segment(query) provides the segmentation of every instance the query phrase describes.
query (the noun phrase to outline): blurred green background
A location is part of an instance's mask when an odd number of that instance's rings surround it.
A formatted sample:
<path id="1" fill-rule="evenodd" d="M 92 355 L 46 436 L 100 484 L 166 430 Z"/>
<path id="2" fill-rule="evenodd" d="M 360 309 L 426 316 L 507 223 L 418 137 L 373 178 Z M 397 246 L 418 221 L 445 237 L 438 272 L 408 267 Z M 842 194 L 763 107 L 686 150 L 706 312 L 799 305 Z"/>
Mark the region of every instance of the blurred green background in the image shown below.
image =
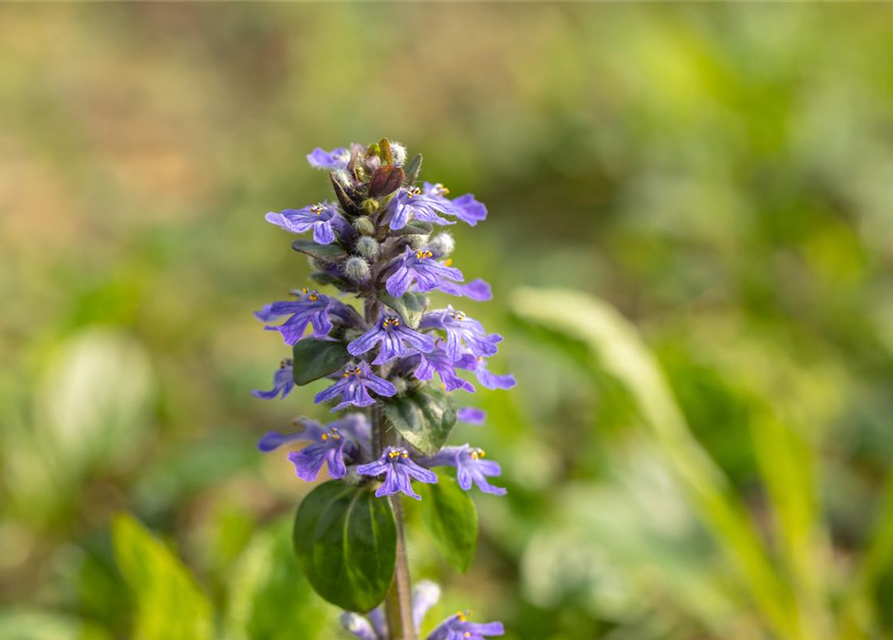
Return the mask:
<path id="1" fill-rule="evenodd" d="M 309 486 L 296 480 L 283 453 L 260 456 L 254 440 L 298 415 L 325 416 L 311 401 L 319 382 L 272 403 L 251 398 L 287 352 L 276 334 L 264 333 L 250 312 L 304 282 L 308 269 L 283 232 L 262 221 L 264 212 L 314 203 L 328 194 L 326 177 L 305 165 L 307 151 L 390 137 L 425 155 L 423 177 L 475 195 L 489 206 L 490 218 L 475 229 L 458 224 L 455 265 L 494 284 L 495 302 L 464 307 L 506 338 L 493 369 L 517 374 L 515 392 L 480 392 L 470 400 L 490 412 L 486 428 L 458 427 L 452 440 L 480 445 L 503 464 L 507 498 L 475 495 L 483 528 L 476 560 L 465 576 L 450 570 L 414 522 L 410 522 L 412 575 L 438 580 L 446 593 L 425 627 L 457 608 L 473 607 L 476 620 L 503 620 L 510 640 L 848 639 L 893 637 L 893 153 L 893 10 L 884 5 L 344 4 L 162 4 L 0 5 L 0 487 L 0 637 L 9 640 L 141 638 L 171 640 L 211 637 L 284 640 L 340 637 L 335 611 L 310 592 L 288 550 L 288 519 Z M 129 520 L 111 521 L 129 511 L 166 544 L 157 544 Z"/>

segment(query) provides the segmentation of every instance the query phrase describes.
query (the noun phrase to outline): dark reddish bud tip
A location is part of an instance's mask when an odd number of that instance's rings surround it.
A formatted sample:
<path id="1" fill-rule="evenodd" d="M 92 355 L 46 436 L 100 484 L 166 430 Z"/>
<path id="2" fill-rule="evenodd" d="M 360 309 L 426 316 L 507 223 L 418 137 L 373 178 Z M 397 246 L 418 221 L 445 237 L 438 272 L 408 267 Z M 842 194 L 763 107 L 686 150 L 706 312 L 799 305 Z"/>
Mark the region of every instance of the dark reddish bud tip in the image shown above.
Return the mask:
<path id="1" fill-rule="evenodd" d="M 375 170 L 369 185 L 369 196 L 373 198 L 381 197 L 389 194 L 397 190 L 402 184 L 405 178 L 404 170 L 400 167 L 386 166 L 382 166 Z"/>

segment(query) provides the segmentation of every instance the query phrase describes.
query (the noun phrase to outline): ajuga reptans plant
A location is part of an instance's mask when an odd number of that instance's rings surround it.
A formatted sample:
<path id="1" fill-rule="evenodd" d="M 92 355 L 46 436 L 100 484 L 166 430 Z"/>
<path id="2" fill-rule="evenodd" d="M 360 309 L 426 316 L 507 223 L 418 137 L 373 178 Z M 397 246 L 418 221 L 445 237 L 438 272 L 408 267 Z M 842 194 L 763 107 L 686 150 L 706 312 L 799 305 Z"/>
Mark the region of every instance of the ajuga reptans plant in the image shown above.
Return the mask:
<path id="1" fill-rule="evenodd" d="M 490 286 L 482 279 L 467 281 L 462 271 L 452 265 L 453 237 L 442 228 L 461 222 L 474 226 L 486 218 L 487 209 L 470 194 L 452 199 L 443 184 L 417 183 L 423 157 L 418 155 L 408 163 L 405 147 L 385 139 L 367 146 L 357 144 L 327 152 L 319 148 L 307 156 L 310 166 L 328 171 L 335 197 L 306 207 L 268 213 L 265 220 L 299 237 L 291 243 L 294 250 L 309 256 L 315 286 L 292 290 L 291 299 L 268 304 L 255 314 L 268 330 L 278 332 L 293 351 L 274 374 L 272 390 L 253 392 L 262 399 L 285 398 L 295 386 L 325 378 L 331 383 L 314 397 L 317 403 L 332 403 L 332 413 L 345 412 L 326 425 L 306 418 L 294 419 L 294 433 L 269 432 L 259 441 L 259 450 L 267 452 L 294 441 L 309 444 L 287 454 L 300 480 L 316 481 L 324 464 L 331 480 L 319 485 L 301 502 L 294 524 L 294 548 L 309 582 L 323 598 L 345 609 L 341 624 L 361 640 L 415 640 L 424 613 L 439 599 L 440 589 L 426 580 L 411 588 L 404 541 L 400 494 L 422 501 L 422 521 L 449 561 L 460 570 L 467 568 L 473 554 L 477 528 L 476 511 L 466 492 L 473 488 L 501 496 L 507 491 L 491 483 L 501 466 L 471 444 L 446 445 L 456 420 L 481 425 L 486 417 L 480 409 L 462 406 L 458 395 L 475 392 L 474 380 L 486 389 L 507 389 L 515 385 L 513 376 L 490 373 L 487 359 L 495 355 L 502 336 L 487 333 L 481 324 L 458 307 L 459 300 L 431 309 L 429 293 L 483 302 L 492 298 Z M 428 636 L 428 640 L 475 640 L 504 633 L 501 622 L 471 623 L 465 611 L 448 617 Z"/>

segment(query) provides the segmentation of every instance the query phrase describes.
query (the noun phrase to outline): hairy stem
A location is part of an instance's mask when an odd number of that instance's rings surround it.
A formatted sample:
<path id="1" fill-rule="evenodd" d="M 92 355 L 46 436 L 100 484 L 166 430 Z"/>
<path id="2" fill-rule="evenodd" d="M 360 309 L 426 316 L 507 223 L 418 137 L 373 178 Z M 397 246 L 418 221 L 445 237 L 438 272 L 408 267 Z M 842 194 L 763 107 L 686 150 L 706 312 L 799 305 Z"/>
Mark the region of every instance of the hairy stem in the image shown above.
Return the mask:
<path id="1" fill-rule="evenodd" d="M 406 551 L 401 502 L 398 494 L 389 497 L 395 517 L 397 534 L 396 553 L 396 561 L 394 579 L 385 600 L 385 611 L 390 640 L 417 640 L 412 620 L 411 593 L 411 584 Z M 371 409 L 372 444 L 376 457 L 380 456 L 385 446 L 398 444 L 396 431 L 386 428 L 381 404 L 376 404 Z M 367 323 L 376 322 L 381 304 L 377 300 L 367 298 L 365 305 L 365 318 Z"/>
<path id="2" fill-rule="evenodd" d="M 396 549 L 396 562 L 394 580 L 386 598 L 386 614 L 390 636 L 390 640 L 417 640 L 412 620 L 411 591 L 411 584 L 405 544 L 401 500 L 399 494 L 394 494 L 390 498 L 396 521 L 397 538 Z M 383 439 L 388 444 L 396 444 L 396 431 L 388 430 Z"/>

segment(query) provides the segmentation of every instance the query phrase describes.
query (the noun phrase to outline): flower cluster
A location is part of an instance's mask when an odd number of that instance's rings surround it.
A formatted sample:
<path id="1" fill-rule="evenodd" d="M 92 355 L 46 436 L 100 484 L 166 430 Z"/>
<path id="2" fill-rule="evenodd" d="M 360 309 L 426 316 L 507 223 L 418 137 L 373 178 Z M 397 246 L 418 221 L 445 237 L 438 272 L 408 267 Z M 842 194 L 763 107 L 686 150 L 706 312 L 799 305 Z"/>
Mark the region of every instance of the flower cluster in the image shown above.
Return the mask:
<path id="1" fill-rule="evenodd" d="M 315 403 L 335 403 L 330 411 L 355 410 L 326 425 L 304 418 L 296 419 L 294 434 L 268 433 L 257 444 L 263 452 L 296 442 L 310 443 L 288 455 L 298 477 L 309 482 L 318 478 L 324 464 L 331 479 L 352 478 L 352 482 L 374 483 L 376 497 L 400 493 L 419 500 L 412 483 L 438 483 L 436 468 L 452 467 L 462 490 L 476 486 L 483 492 L 502 496 L 507 490 L 490 484 L 489 479 L 501 475 L 500 464 L 488 459 L 484 451 L 468 444 L 419 451 L 390 431 L 391 439 L 384 442 L 369 414 L 356 409 L 386 407 L 416 393 L 439 399 L 444 391 L 476 392 L 475 382 L 486 389 L 507 389 L 516 385 L 513 375 L 490 373 L 488 360 L 496 355 L 502 339 L 453 304 L 429 309 L 428 294 L 439 293 L 474 301 L 491 300 L 491 286 L 482 279 L 467 281 L 462 271 L 451 263 L 456 241 L 444 228 L 461 221 L 473 227 L 487 218 L 487 209 L 470 194 L 451 199 L 443 184 L 417 183 L 421 155 L 408 162 L 405 148 L 386 139 L 368 146 L 357 145 L 328 151 L 318 148 L 306 156 L 312 167 L 329 171 L 335 197 L 306 207 L 266 213 L 266 221 L 292 234 L 308 236 L 294 240 L 293 247 L 309 256 L 314 280 L 332 293 L 306 288 L 292 291 L 292 299 L 272 302 L 255 313 L 269 331 L 279 331 L 285 344 L 293 347 L 293 358 L 282 361 L 273 378 L 273 389 L 253 392 L 260 399 L 285 398 L 296 385 L 323 377 L 332 383 L 315 395 Z M 502 633 L 501 624 L 475 625 L 459 615 L 447 619 L 429 639 L 475 638 Z M 387 638 L 373 611 L 369 618 L 349 617 L 350 630 L 361 639 Z M 470 406 L 454 410 L 451 399 L 443 412 L 469 424 L 483 425 L 485 412 Z M 362 307 L 351 302 L 362 299 Z"/>

